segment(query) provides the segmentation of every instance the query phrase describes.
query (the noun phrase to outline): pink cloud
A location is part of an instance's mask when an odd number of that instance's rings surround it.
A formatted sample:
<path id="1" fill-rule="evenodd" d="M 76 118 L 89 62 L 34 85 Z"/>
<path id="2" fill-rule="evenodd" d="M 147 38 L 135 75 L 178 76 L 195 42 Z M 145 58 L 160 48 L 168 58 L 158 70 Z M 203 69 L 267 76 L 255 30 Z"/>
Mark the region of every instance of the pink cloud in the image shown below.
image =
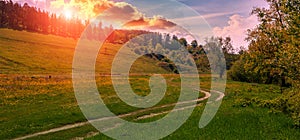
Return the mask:
<path id="1" fill-rule="evenodd" d="M 231 37 L 233 41 L 233 45 L 235 48 L 239 48 L 241 46 L 247 47 L 248 45 L 248 44 L 245 40 L 245 39 L 247 36 L 247 29 L 251 29 L 255 27 L 259 23 L 256 17 L 252 15 L 248 17 L 244 17 L 237 14 L 236 14 L 232 16 L 231 16 L 228 22 L 228 25 L 224 27 L 217 27 L 213 28 L 214 37 L 215 36 L 221 37 L 225 37 L 229 36 Z"/>

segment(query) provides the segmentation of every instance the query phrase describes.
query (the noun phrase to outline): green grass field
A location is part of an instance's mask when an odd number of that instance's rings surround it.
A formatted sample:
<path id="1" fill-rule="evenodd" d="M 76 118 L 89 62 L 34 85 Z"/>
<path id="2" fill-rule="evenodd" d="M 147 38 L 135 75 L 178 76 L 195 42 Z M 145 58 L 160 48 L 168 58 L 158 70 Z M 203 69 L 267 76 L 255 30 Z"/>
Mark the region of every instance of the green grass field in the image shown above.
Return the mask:
<path id="1" fill-rule="evenodd" d="M 73 89 L 71 76 L 73 55 L 76 46 L 77 40 L 49 35 L 40 35 L 40 34 L 0 29 L 0 131 L 0 139 L 11 139 L 71 124 L 86 121 L 78 106 Z M 198 125 L 204 106 L 205 101 L 200 103 L 195 109 L 187 122 L 182 125 L 177 131 L 164 139 L 298 139 L 300 136 L 299 128 L 295 128 L 291 119 L 282 113 L 272 113 L 270 109 L 263 108 L 251 101 L 256 99 L 265 100 L 269 100 L 280 96 L 280 87 L 272 85 L 255 84 L 228 81 L 225 96 L 218 112 L 214 119 L 205 128 L 200 129 Z M 131 70 L 132 73 L 142 73 L 146 75 L 136 75 L 130 77 L 130 82 L 134 91 L 138 94 L 143 96 L 149 93 L 148 79 L 152 73 L 163 73 L 168 85 L 166 96 L 156 106 L 172 103 L 177 101 L 180 90 L 180 79 L 178 75 L 167 75 L 171 73 L 157 66 L 158 61 L 144 57 L 136 61 Z M 97 76 L 96 79 L 99 91 L 105 102 L 112 112 L 118 115 L 128 113 L 139 109 L 127 105 L 120 100 L 114 91 L 109 77 L 102 76 Z M 77 138 L 96 139 L 111 139 L 99 132 L 89 124 L 61 131 L 33 137 L 28 139 L 73 139 Z M 112 56 L 99 54 L 96 65 L 96 73 L 102 74 L 106 74 L 110 72 L 110 66 L 109 64 L 112 60 Z M 157 109 L 143 112 L 123 118 L 131 122 L 138 117 L 147 114 L 171 110 L 173 106 Z M 200 83 L 202 89 L 210 89 L 210 75 L 202 74 L 200 76 L 201 83 Z M 104 44 L 110 54 L 115 53 L 121 45 L 108 44 Z M 137 121 L 138 122 L 147 122 L 159 119 L 166 114 L 156 116 Z M 199 93 L 199 97 L 203 97 L 203 93 Z"/>

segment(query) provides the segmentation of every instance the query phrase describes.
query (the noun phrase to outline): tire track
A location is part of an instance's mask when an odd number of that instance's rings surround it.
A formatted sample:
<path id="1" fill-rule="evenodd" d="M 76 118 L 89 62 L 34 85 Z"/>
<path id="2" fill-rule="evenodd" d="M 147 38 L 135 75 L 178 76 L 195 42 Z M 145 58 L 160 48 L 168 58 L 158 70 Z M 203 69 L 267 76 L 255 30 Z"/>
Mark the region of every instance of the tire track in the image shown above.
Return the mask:
<path id="1" fill-rule="evenodd" d="M 156 107 L 148 108 L 136 111 L 129 113 L 116 116 L 106 117 L 101 118 L 88 121 L 84 122 L 74 123 L 75 124 L 70 124 L 56 128 L 44 131 L 31 134 L 17 138 L 13 139 L 14 140 L 21 140 L 47 134 L 53 133 L 66 130 L 75 128 L 83 126 L 90 124 L 90 122 L 98 121 L 102 121 L 111 119 L 120 118 L 131 116 L 133 116 L 140 113 L 152 110 L 165 108 L 170 107 L 176 105 L 182 105 L 196 102 L 203 101 L 209 98 L 211 95 L 210 93 L 204 90 L 199 90 L 199 92 L 201 92 L 205 94 L 205 96 L 201 98 L 195 100 L 179 102 L 175 103 L 158 106 Z M 165 114 L 169 113 L 170 109 L 169 111 L 165 111 L 158 113 L 151 114 L 149 115 L 145 115 L 141 116 L 134 120 L 140 120 L 149 118 Z M 191 105 L 182 107 L 175 109 L 174 110 L 174 111 L 178 111 L 183 110 L 194 107 L 200 105 L 198 104 L 194 105 Z M 215 92 L 219 94 L 219 97 L 215 100 L 217 101 L 223 98 L 224 97 L 224 93 L 217 91 L 212 90 L 214 91 L 211 92 Z M 109 130 L 114 128 L 108 128 L 105 130 Z"/>

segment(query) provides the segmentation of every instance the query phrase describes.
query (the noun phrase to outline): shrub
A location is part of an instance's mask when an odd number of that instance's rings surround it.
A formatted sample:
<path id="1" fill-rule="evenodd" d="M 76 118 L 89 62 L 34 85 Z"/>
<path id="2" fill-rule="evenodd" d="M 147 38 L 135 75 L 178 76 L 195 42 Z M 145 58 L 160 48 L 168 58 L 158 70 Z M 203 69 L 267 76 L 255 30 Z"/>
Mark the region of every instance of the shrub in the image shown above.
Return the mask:
<path id="1" fill-rule="evenodd" d="M 260 102 L 260 106 L 269 108 L 273 110 L 273 112 L 277 112 L 279 111 L 288 114 L 293 120 L 296 127 L 300 127 L 300 89 L 295 88 L 291 88 L 281 96 L 278 97 L 273 100 L 268 100 L 262 101 Z"/>
<path id="2" fill-rule="evenodd" d="M 230 79 L 237 81 L 247 82 L 249 81 L 245 72 L 244 65 L 244 63 L 242 59 L 240 59 L 233 63 L 233 65 L 229 71 L 228 70 L 228 74 L 227 74 Z"/>

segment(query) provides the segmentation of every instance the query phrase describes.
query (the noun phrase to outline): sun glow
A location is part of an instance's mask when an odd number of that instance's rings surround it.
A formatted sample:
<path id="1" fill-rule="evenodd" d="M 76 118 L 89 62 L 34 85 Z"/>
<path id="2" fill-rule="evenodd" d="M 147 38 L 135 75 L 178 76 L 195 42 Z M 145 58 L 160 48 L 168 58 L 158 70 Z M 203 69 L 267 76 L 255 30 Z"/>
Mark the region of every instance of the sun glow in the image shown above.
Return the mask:
<path id="1" fill-rule="evenodd" d="M 73 15 L 71 10 L 65 10 L 64 13 L 65 18 L 67 19 L 71 19 Z"/>

